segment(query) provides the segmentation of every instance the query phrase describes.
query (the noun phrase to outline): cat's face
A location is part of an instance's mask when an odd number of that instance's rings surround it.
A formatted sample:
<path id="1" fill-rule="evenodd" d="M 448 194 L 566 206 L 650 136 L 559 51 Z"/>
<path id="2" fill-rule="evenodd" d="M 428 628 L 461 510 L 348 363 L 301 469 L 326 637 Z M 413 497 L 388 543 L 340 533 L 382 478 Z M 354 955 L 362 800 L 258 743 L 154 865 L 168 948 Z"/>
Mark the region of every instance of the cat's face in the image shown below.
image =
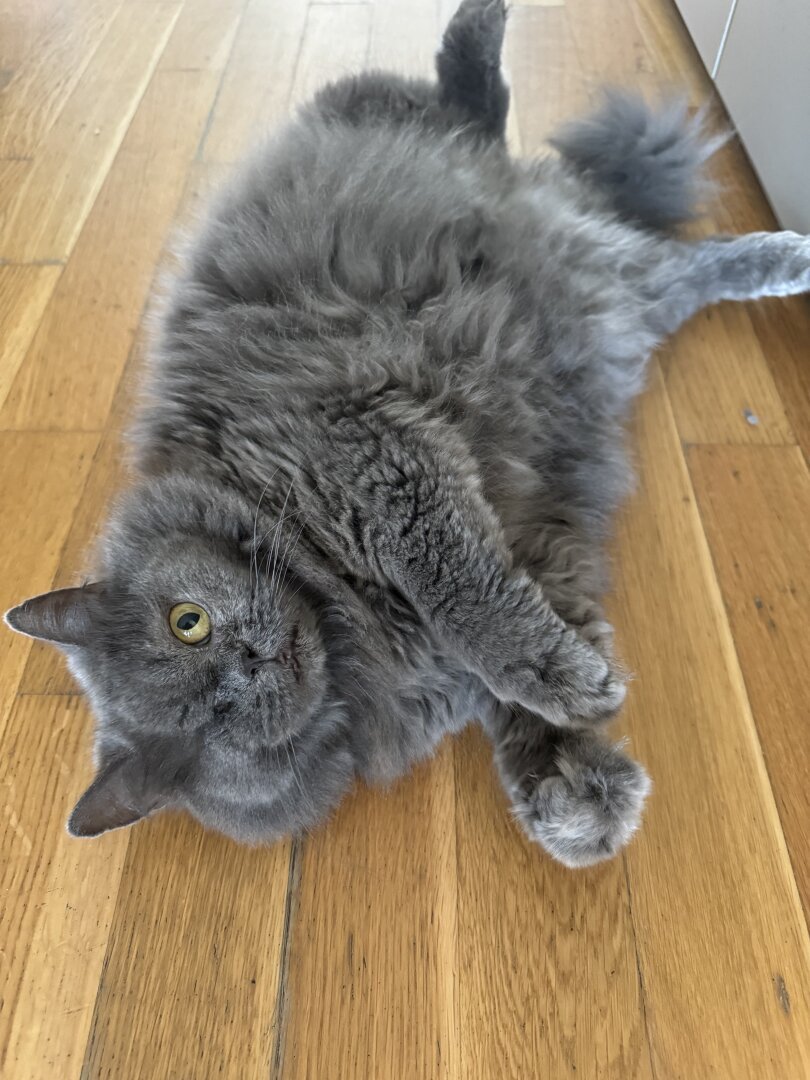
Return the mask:
<path id="1" fill-rule="evenodd" d="M 197 493 L 166 485 L 131 497 L 113 524 L 105 544 L 101 580 L 84 588 L 60 590 L 25 602 L 6 616 L 13 629 L 57 643 L 65 649 L 72 670 L 89 696 L 96 715 L 99 775 L 71 818 L 71 831 L 91 835 L 133 820 L 161 806 L 175 804 L 184 785 L 202 790 L 237 767 L 234 763 L 253 761 L 299 732 L 317 714 L 327 692 L 326 653 L 316 613 L 304 585 L 289 567 L 288 536 L 273 532 L 272 518 L 263 520 L 263 533 L 256 535 L 241 506 L 214 509 Z"/>

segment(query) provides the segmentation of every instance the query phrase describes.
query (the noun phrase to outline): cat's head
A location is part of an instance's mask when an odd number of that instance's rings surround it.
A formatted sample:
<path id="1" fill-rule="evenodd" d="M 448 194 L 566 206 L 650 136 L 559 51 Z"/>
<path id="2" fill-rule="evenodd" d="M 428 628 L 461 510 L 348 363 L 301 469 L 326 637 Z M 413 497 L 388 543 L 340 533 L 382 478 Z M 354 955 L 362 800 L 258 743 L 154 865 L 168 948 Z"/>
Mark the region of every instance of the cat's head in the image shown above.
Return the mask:
<path id="1" fill-rule="evenodd" d="M 132 823 L 162 806 L 194 806 L 193 793 L 214 790 L 218 784 L 241 782 L 256 762 L 300 732 L 329 706 L 329 667 L 315 590 L 296 570 L 294 523 L 253 508 L 237 497 L 183 481 L 161 479 L 132 490 L 114 515 L 101 547 L 98 580 L 78 588 L 62 589 L 29 599 L 6 614 L 12 629 L 57 644 L 67 655 L 71 670 L 87 693 L 97 718 L 96 753 L 99 773 L 72 813 L 68 827 L 74 835 L 91 835 Z"/>

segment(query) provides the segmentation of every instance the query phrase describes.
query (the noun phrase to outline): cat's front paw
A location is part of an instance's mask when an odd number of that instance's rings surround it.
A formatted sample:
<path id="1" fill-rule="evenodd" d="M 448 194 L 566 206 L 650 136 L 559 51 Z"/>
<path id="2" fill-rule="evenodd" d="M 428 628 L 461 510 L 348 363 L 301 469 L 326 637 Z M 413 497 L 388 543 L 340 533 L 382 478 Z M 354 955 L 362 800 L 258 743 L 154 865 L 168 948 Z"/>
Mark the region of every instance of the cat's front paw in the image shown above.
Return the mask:
<path id="1" fill-rule="evenodd" d="M 626 845 L 638 828 L 644 803 L 651 787 L 650 779 L 644 769 L 625 755 L 619 747 L 606 744 L 591 734 L 572 734 L 571 740 L 558 748 L 552 773 L 538 780 L 526 779 L 519 790 L 512 790 L 515 814 L 529 838 L 537 842 L 554 858 L 570 868 L 584 867 L 612 857 Z"/>
<path id="2" fill-rule="evenodd" d="M 626 694 L 625 680 L 601 652 L 588 643 L 574 630 L 567 630 L 561 636 L 554 649 L 546 654 L 540 662 L 531 666 L 532 678 L 521 688 L 520 703 L 543 716 L 548 722 L 565 727 L 587 727 L 602 724 L 613 718 L 623 704 Z"/>

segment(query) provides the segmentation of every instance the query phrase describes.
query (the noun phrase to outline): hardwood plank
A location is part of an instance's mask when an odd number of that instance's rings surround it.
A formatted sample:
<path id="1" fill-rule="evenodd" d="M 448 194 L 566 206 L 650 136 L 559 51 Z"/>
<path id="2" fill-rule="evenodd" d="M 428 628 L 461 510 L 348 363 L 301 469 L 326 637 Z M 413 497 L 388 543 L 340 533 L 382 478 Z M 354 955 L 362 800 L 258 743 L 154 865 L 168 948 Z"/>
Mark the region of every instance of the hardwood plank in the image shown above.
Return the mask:
<path id="1" fill-rule="evenodd" d="M 808 328 L 810 324 L 810 302 L 806 296 L 782 300 L 772 300 L 749 306 L 750 321 L 762 349 L 768 360 L 770 370 L 783 402 L 790 424 L 806 457 L 810 462 L 810 349 L 808 345 Z"/>
<path id="2" fill-rule="evenodd" d="M 627 725 L 635 753 L 648 765 L 655 787 L 640 839 L 628 848 L 626 856 L 656 1076 L 804 1076 L 810 1069 L 810 1025 L 806 1022 L 810 987 L 810 944 L 774 801 L 716 579 L 663 385 L 658 374 L 640 409 L 635 434 L 641 465 L 640 491 L 619 527 L 619 575 L 615 601 L 621 653 L 638 676 L 628 696 Z"/>
<path id="3" fill-rule="evenodd" d="M 371 11 L 368 5 L 356 4 L 351 6 L 329 5 L 317 5 L 310 7 L 291 90 L 290 103 L 294 106 L 308 101 L 325 83 L 362 70 L 367 55 L 371 26 Z"/>
<path id="4" fill-rule="evenodd" d="M 36 152 L 43 137 L 58 117 L 108 29 L 122 5 L 122 0 L 83 0 L 80 4 L 48 4 L 46 17 L 29 17 L 26 49 L 20 56 L 0 97 L 0 157 L 27 157 Z M 10 21 L 9 13 L 2 12 L 4 38 Z"/>
<path id="5" fill-rule="evenodd" d="M 158 70 L 202 70 L 222 73 L 228 61 L 245 6 L 245 0 L 185 0 L 181 12 L 159 61 Z"/>
<path id="6" fill-rule="evenodd" d="M 175 214 L 190 162 L 193 158 L 216 91 L 218 74 L 202 70 L 156 72 L 52 299 L 42 323 L 0 415 L 0 428 L 73 429 L 97 430 L 105 424 L 153 277 L 154 267 Z"/>
<path id="7" fill-rule="evenodd" d="M 589 91 L 591 95 L 605 84 L 616 85 L 631 83 L 633 89 L 656 97 L 660 88 L 660 77 L 647 40 L 639 24 L 633 4 L 627 0 L 606 4 L 595 4 L 590 0 L 566 0 L 565 5 L 567 20 Z"/>
<path id="8" fill-rule="evenodd" d="M 441 33 L 457 5 L 453 3 L 449 10 L 439 10 L 443 6 L 432 0 L 411 0 L 406 5 L 399 0 L 375 0 L 372 11 L 372 24 L 367 63 L 369 67 L 394 71 L 405 75 L 435 78 L 435 54 L 439 46 Z"/>
<path id="9" fill-rule="evenodd" d="M 307 5 L 300 0 L 250 0 L 241 23 L 201 151 L 202 158 L 209 163 L 231 163 L 242 159 L 250 148 L 278 123 L 287 118 L 288 101 L 307 13 Z"/>
<path id="10" fill-rule="evenodd" d="M 750 320 L 747 305 L 721 304 L 705 310 L 692 319 L 665 348 L 662 359 L 668 391 L 681 439 L 688 443 L 768 444 L 792 444 L 795 439 L 781 398 Z"/>
<path id="11" fill-rule="evenodd" d="M 0 1070 L 7 1080 L 60 1077 L 66 1080 L 79 1076 L 128 838 L 126 833 L 114 833 L 94 843 L 81 843 L 67 836 L 63 823 L 91 774 L 88 748 L 89 712 L 78 697 L 19 697 L 3 736 L 0 769 L 6 827 L 0 835 L 0 871 L 4 901 L 0 908 L 0 933 L 3 943 L 3 1001 L 0 1010 Z"/>
<path id="12" fill-rule="evenodd" d="M 668 0 L 623 0 L 624 4 L 631 8 L 635 20 L 647 44 L 648 51 L 653 57 L 662 87 L 677 91 L 685 89 L 691 105 L 699 106 L 714 95 L 712 84 L 688 32 L 673 2 Z M 590 7 L 591 12 L 595 11 L 596 3 Z"/>
<path id="13" fill-rule="evenodd" d="M 180 9 L 180 0 L 150 0 L 150 4 L 126 4 L 121 8 L 62 111 L 59 120 L 42 142 L 26 181 L 8 208 L 0 235 L 0 256 L 16 262 L 66 258 L 70 253 L 159 58 Z"/>
<path id="14" fill-rule="evenodd" d="M 8 160 L 0 160 L 0 201 L 0 227 L 1 229 L 4 215 L 4 208 L 10 204 L 27 182 L 33 163 L 30 159 L 10 159 Z M 8 262 L 0 257 L 0 266 Z"/>
<path id="15" fill-rule="evenodd" d="M 62 270 L 61 266 L 24 266 L 0 265 L 0 409 L 4 402 L 42 317 L 46 305 L 55 288 Z"/>
<path id="16" fill-rule="evenodd" d="M 529 156 L 548 150 L 546 139 L 559 124 L 587 107 L 587 88 L 571 31 L 566 7 L 520 7 L 511 9 L 505 45 L 505 61 L 512 92 L 512 107 L 515 111 L 523 155 Z"/>
<path id="17" fill-rule="evenodd" d="M 456 816 L 458 892 L 458 992 L 462 1063 L 458 1076 L 471 1079 L 496 1076 L 508 1080 L 563 1076 L 633 1080 L 652 1077 L 623 859 L 575 874 L 556 864 L 525 839 L 512 820 L 491 761 L 491 749 L 481 733 L 469 731 L 456 747 Z"/>
<path id="18" fill-rule="evenodd" d="M 55 573 L 46 587 L 64 587 L 76 584 L 86 576 L 91 576 L 92 550 L 106 516 L 108 504 L 117 493 L 121 491 L 127 479 L 121 433 L 116 425 L 103 435 L 97 451 L 83 492 L 75 508 Z M 70 694 L 76 692 L 77 687 L 60 652 L 46 643 L 34 641 L 19 682 L 19 692 L 27 694 Z"/>
<path id="19" fill-rule="evenodd" d="M 0 613 L 29 596 L 48 589 L 69 527 L 73 510 L 81 494 L 98 440 L 97 435 L 73 434 L 56 436 L 39 433 L 0 433 L 0 520 L 7 523 L 7 541 L 0 546 Z M 30 641 L 0 625 L 3 644 L 0 650 L 0 736 L 29 651 Z"/>
<path id="20" fill-rule="evenodd" d="M 12 0 L 1 0 L 0 5 L 0 17 L 3 27 L 3 34 L 0 38 L 0 69 L 9 76 L 28 58 L 40 31 L 41 13 L 37 12 L 34 3 L 24 6 Z"/>
<path id="21" fill-rule="evenodd" d="M 458 1040 L 454 999 L 456 921 L 453 748 L 445 745 L 437 758 L 385 793 L 362 790 L 345 802 L 332 822 L 304 841 L 292 923 L 279 1075 L 284 1078 L 339 1077 L 406 1080 L 458 1076 Z"/>
<path id="22" fill-rule="evenodd" d="M 810 912 L 810 839 L 807 832 L 807 794 L 810 783 L 810 743 L 805 723 L 810 712 L 810 691 L 806 680 L 807 642 L 810 638 L 810 557 L 806 540 L 810 521 L 810 474 L 798 448 L 694 447 L 689 450 L 688 462 L 764 754 L 806 915 Z"/>
<path id="23" fill-rule="evenodd" d="M 263 1078 L 269 1076 L 273 1053 L 290 852 L 286 842 L 267 848 L 242 848 L 175 815 L 136 825 L 131 836 L 81 1076 L 117 1080 L 122 1076 L 176 1078 L 198 1077 Z"/>

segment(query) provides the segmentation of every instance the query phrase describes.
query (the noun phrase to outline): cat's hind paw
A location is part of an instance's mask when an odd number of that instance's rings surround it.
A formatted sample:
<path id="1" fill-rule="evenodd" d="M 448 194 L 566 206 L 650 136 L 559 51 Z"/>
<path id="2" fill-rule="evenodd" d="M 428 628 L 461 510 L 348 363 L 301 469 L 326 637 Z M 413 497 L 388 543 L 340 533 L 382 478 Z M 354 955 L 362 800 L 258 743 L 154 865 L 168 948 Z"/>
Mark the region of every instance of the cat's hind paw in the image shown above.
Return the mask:
<path id="1" fill-rule="evenodd" d="M 625 755 L 619 747 L 605 743 L 594 736 L 582 733 L 558 748 L 553 772 L 535 781 L 528 777 L 518 792 L 513 792 L 515 814 L 529 838 L 537 842 L 558 861 L 571 868 L 584 867 L 612 857 L 626 845 L 638 828 L 644 803 L 651 787 L 650 779 L 644 769 Z"/>

